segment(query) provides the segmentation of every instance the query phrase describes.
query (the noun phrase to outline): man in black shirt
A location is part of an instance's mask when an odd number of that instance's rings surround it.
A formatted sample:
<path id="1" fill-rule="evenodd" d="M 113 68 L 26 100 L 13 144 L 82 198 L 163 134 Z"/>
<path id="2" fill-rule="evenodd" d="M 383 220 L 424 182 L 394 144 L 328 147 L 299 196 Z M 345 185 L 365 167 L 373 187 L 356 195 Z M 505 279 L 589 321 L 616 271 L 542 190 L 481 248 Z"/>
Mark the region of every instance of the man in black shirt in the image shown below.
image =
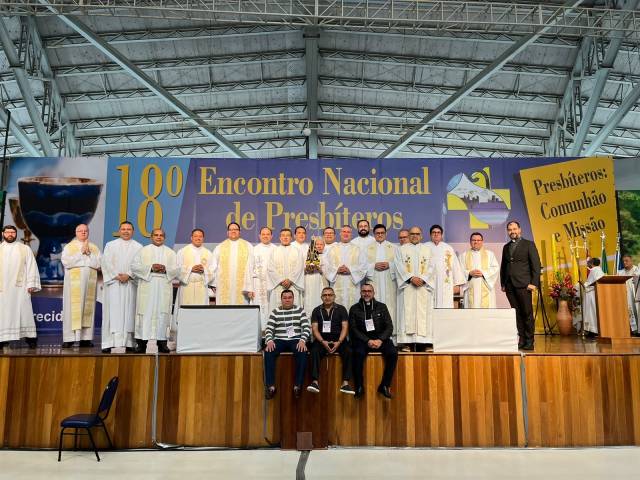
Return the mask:
<path id="1" fill-rule="evenodd" d="M 377 391 L 388 399 L 392 398 L 390 387 L 397 362 L 397 350 L 391 339 L 393 329 L 392 320 L 386 305 L 374 299 L 374 287 L 369 284 L 362 284 L 361 289 L 361 300 L 350 308 L 349 315 L 349 320 L 353 354 L 353 372 L 356 397 L 360 397 L 364 394 L 363 379 L 364 363 L 368 352 L 380 352 L 384 359 L 384 370 L 382 379 Z"/>
<path id="2" fill-rule="evenodd" d="M 339 352 L 342 362 L 342 384 L 339 392 L 347 394 L 354 394 L 355 392 L 348 383 L 351 378 L 351 350 L 347 341 L 348 327 L 348 314 L 344 306 L 335 303 L 335 293 L 332 287 L 326 287 L 321 292 L 322 304 L 314 308 L 311 315 L 312 333 L 315 339 L 311 349 L 311 369 L 312 383 L 307 387 L 307 391 L 314 393 L 320 393 L 319 380 L 320 363 L 325 355 Z"/>

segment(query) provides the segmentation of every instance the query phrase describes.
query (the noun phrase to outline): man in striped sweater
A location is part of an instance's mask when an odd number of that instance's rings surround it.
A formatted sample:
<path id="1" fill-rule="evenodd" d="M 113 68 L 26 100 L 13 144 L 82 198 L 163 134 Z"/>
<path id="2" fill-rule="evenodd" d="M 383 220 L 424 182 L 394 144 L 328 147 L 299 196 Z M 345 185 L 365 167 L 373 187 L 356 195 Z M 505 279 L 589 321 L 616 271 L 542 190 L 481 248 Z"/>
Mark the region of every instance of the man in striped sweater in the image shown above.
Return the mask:
<path id="1" fill-rule="evenodd" d="M 265 342 L 264 363 L 266 388 L 265 397 L 272 400 L 276 392 L 275 383 L 275 371 L 277 358 L 281 352 L 292 352 L 295 360 L 295 372 L 294 397 L 299 398 L 304 378 L 307 356 L 307 348 L 306 344 L 310 337 L 310 323 L 302 307 L 294 305 L 294 293 L 288 289 L 281 291 L 281 306 L 273 310 L 269 318 L 265 331 Z"/>

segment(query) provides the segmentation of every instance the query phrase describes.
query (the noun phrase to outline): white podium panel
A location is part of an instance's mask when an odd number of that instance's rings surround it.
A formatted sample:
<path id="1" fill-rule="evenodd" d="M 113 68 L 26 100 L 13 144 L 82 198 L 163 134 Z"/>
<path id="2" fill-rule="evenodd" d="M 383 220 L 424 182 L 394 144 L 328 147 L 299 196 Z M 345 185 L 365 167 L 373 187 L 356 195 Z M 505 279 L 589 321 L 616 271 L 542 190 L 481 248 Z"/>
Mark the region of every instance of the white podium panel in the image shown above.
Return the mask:
<path id="1" fill-rule="evenodd" d="M 433 309 L 433 344 L 434 352 L 490 352 L 494 353 L 509 352 L 518 352 L 518 340 L 515 309 Z"/>
<path id="2" fill-rule="evenodd" d="M 255 353 L 260 350 L 261 330 L 259 306 L 248 305 L 246 306 L 184 306 L 179 309 L 177 320 L 177 353 Z"/>

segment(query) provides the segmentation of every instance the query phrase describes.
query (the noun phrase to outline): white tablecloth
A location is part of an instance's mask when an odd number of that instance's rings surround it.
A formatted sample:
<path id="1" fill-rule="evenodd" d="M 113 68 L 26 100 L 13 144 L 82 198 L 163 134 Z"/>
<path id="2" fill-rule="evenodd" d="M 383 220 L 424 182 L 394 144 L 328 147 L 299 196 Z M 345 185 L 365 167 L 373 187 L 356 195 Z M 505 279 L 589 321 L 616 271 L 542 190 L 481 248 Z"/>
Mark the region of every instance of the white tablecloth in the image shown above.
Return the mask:
<path id="1" fill-rule="evenodd" d="M 260 351 L 261 328 L 259 310 L 259 306 L 188 306 L 181 307 L 178 314 L 177 353 L 215 353 L 222 352 L 245 353 L 254 353 Z"/>
<path id="2" fill-rule="evenodd" d="M 511 309 L 434 309 L 433 324 L 433 344 L 434 352 L 493 352 L 497 353 L 518 351 L 517 345 L 518 341 L 515 310 Z"/>

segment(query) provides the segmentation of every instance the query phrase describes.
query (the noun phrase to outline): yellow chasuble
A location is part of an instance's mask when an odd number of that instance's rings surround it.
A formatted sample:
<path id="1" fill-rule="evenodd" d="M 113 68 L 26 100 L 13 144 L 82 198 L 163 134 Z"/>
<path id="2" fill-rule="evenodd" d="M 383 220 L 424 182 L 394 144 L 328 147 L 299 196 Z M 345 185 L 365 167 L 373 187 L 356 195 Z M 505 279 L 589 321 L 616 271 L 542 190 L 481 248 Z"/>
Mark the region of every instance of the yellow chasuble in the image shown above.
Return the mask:
<path id="1" fill-rule="evenodd" d="M 223 272 L 223 275 L 218 277 L 216 292 L 216 303 L 224 305 L 243 303 L 241 298 L 240 301 L 231 298 L 232 286 L 231 288 L 229 274 L 231 267 L 231 241 L 225 240 L 220 246 L 220 256 L 218 272 Z M 234 292 L 242 292 L 247 264 L 248 252 L 247 244 L 238 240 L 237 257 L 238 258 Z"/>
<path id="2" fill-rule="evenodd" d="M 81 282 L 82 274 L 81 268 L 72 268 L 68 272 L 70 279 L 71 323 L 72 330 L 78 330 L 81 328 L 91 327 L 95 309 L 96 297 L 97 271 L 90 267 L 86 293 L 83 299 Z M 81 253 L 82 242 L 72 241 L 67 245 L 70 255 L 77 255 Z M 92 255 L 99 255 L 99 250 L 93 243 L 89 243 L 90 251 Z"/>
<path id="3" fill-rule="evenodd" d="M 198 305 L 202 303 L 202 299 L 208 297 L 207 285 L 204 280 L 206 276 L 203 274 L 189 275 L 189 281 L 186 285 L 182 285 L 181 290 L 182 295 L 181 302 L 182 305 Z M 201 253 L 199 262 L 196 262 L 196 258 L 193 248 L 188 247 L 183 250 L 184 264 L 190 267 L 198 263 L 202 264 L 205 269 L 209 268 L 211 261 L 211 254 L 204 248 L 200 249 Z"/>
<path id="4" fill-rule="evenodd" d="M 483 280 L 482 282 L 469 282 L 469 286 L 467 290 L 469 293 L 468 298 L 469 306 L 466 308 L 479 308 L 474 303 L 474 296 L 476 287 L 481 289 L 481 308 L 489 308 L 490 302 L 490 291 L 486 284 Z M 489 256 L 487 252 L 484 248 L 479 249 L 481 260 L 481 268 L 483 272 L 488 271 L 489 265 Z M 468 250 L 465 254 L 465 268 L 468 272 L 474 269 L 472 250 Z"/>

